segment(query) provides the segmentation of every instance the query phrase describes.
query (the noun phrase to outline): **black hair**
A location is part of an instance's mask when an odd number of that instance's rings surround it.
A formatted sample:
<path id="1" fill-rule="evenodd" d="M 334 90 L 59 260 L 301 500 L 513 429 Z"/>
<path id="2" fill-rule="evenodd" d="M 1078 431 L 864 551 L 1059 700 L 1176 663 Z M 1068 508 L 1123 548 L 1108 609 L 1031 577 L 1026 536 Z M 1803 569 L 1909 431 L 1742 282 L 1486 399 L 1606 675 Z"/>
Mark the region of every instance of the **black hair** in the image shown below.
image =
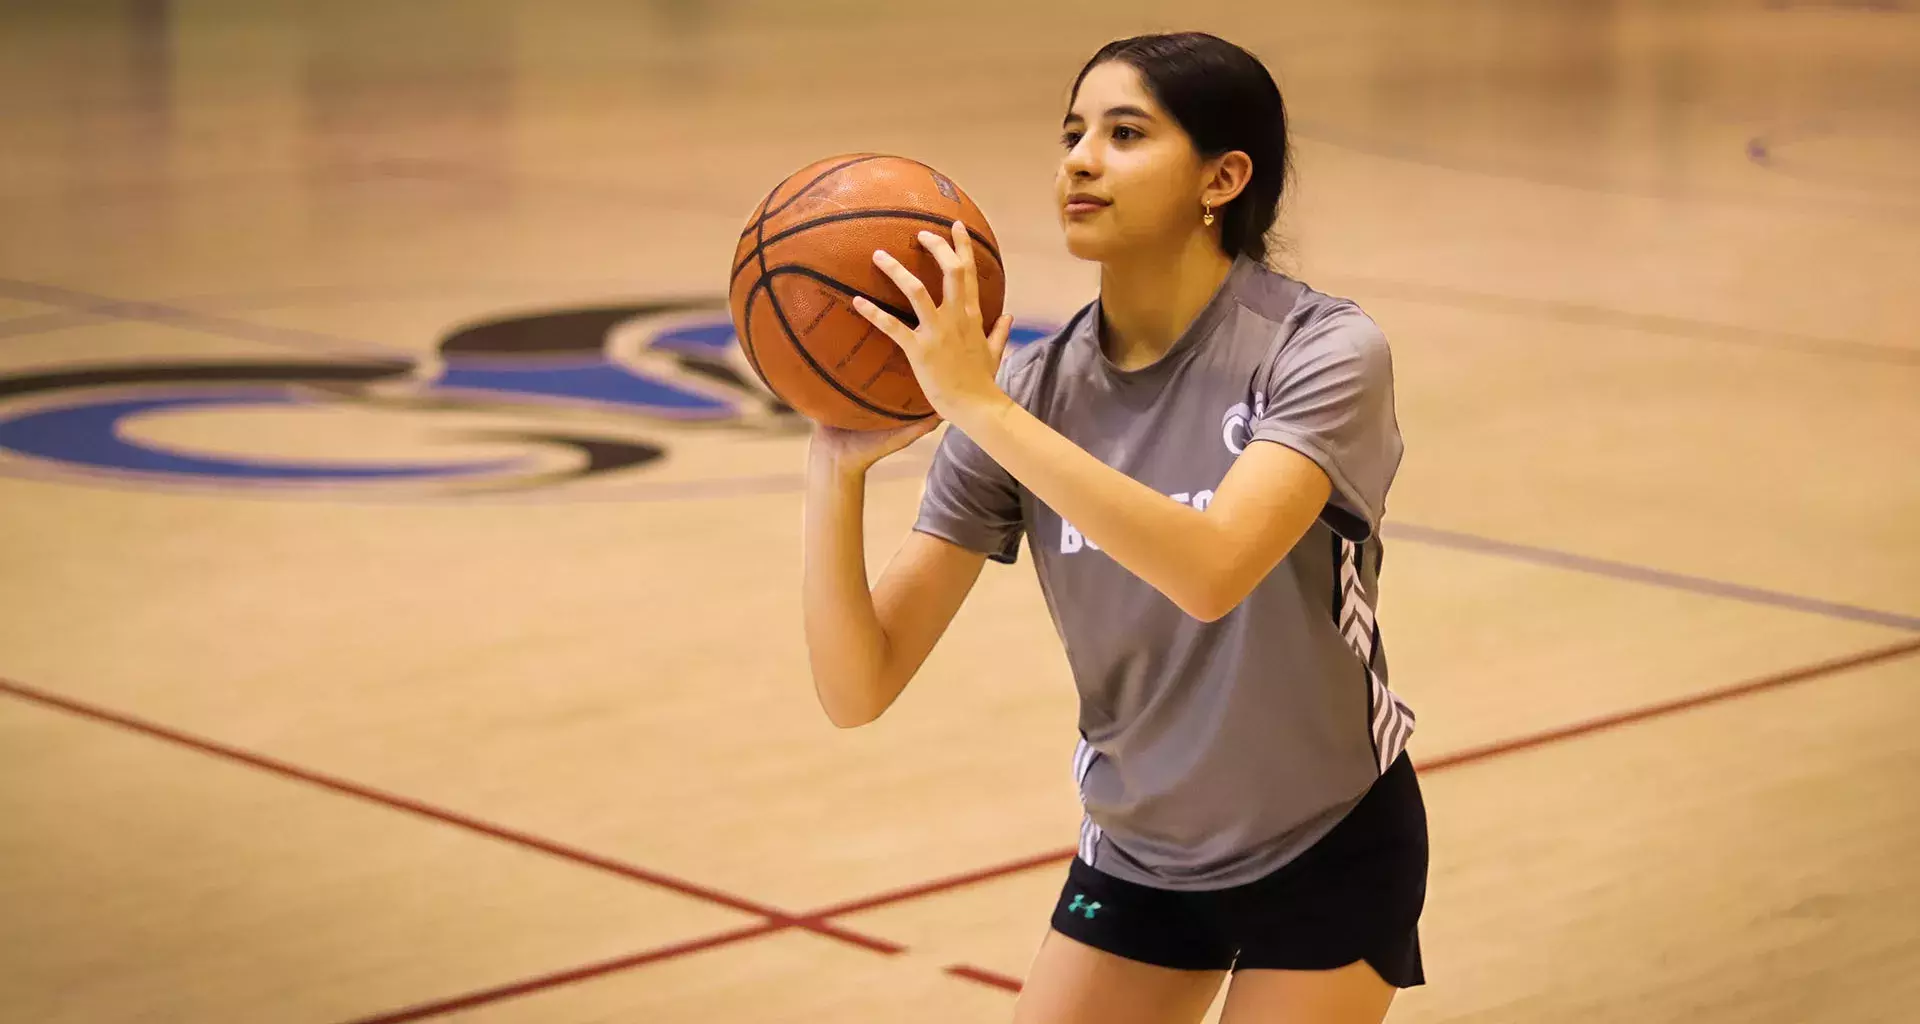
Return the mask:
<path id="1" fill-rule="evenodd" d="M 1291 165 L 1285 106 L 1278 87 L 1265 65 L 1247 50 L 1210 34 L 1189 32 L 1137 36 L 1110 42 L 1093 55 L 1073 82 L 1070 104 L 1090 70 L 1107 62 L 1122 62 L 1136 69 L 1146 89 L 1185 131 L 1204 160 L 1239 149 L 1251 158 L 1253 175 L 1241 194 L 1216 212 L 1221 224 L 1221 245 L 1226 254 L 1265 262 L 1269 252 L 1269 240 Z"/>

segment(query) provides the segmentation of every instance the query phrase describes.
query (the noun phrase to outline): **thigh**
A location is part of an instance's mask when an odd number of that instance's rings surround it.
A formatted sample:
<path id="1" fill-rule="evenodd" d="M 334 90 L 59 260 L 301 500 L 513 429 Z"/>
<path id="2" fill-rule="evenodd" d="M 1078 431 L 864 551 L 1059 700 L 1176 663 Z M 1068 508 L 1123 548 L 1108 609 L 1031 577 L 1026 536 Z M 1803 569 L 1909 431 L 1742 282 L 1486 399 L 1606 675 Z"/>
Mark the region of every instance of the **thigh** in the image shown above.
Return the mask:
<path id="1" fill-rule="evenodd" d="M 1224 970 L 1184 970 L 1143 963 L 1097 949 L 1052 930 L 1043 941 L 1015 1007 L 1014 1024 L 1199 1024 L 1225 976 Z"/>
<path id="2" fill-rule="evenodd" d="M 1305 971 L 1287 970 L 1243 970 L 1233 975 L 1221 1024 L 1378 1024 L 1384 1019 L 1396 991 L 1365 961 L 1330 970 Z"/>

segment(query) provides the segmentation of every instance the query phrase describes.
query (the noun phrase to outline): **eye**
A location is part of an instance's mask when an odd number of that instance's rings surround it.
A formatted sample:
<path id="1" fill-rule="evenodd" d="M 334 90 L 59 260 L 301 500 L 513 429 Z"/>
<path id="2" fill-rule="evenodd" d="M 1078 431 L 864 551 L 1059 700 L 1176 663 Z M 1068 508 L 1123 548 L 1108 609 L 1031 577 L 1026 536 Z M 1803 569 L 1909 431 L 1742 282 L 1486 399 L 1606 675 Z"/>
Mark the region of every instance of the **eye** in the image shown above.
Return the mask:
<path id="1" fill-rule="evenodd" d="M 1061 142 L 1064 148 L 1071 149 L 1076 146 L 1083 137 L 1083 132 L 1076 130 L 1067 130 L 1062 133 Z"/>
<path id="2" fill-rule="evenodd" d="M 1113 129 L 1112 136 L 1116 141 L 1130 141 L 1144 137 L 1142 132 L 1130 125 L 1118 125 Z"/>

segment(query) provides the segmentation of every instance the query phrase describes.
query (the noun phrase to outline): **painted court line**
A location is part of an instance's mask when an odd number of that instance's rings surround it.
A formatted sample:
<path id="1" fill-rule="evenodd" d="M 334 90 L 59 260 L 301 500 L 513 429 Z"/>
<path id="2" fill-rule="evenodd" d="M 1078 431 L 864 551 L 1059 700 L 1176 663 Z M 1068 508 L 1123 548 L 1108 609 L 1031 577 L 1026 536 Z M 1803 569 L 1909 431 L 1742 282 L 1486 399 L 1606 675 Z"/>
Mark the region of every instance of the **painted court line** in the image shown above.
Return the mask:
<path id="1" fill-rule="evenodd" d="M 1440 528 L 1389 522 L 1384 529 L 1389 538 L 1495 556 L 1684 591 L 1906 630 L 1920 633 L 1920 616 L 1884 611 L 1501 540 Z M 71 325 L 67 318 L 77 314 L 166 324 L 264 344 L 391 355 L 402 351 L 348 338 L 295 329 L 269 327 L 160 303 L 122 300 L 29 281 L 0 278 L 0 294 L 74 312 L 36 315 L 0 323 L 0 335 Z M 590 499 L 600 501 L 682 501 L 802 491 L 804 474 L 776 473 L 752 476 L 678 481 L 641 481 L 629 487 L 611 489 Z M 1825 345 L 1856 345 L 1894 358 L 1920 361 L 1920 352 L 1834 339 L 1819 339 L 1592 307 L 1576 307 L 1577 314 L 1594 322 L 1666 333 L 1715 333 L 1743 337 L 1758 335 Z M 1566 304 L 1487 295 L 1374 278 L 1353 278 L 1371 284 L 1457 299 L 1462 295 L 1536 312 Z M 879 480 L 918 476 L 926 462 L 892 460 L 875 469 Z"/>
<path id="2" fill-rule="evenodd" d="M 1908 641 L 1826 661 L 1682 698 L 1593 719 L 1552 730 L 1443 755 L 1415 764 L 1418 771 L 1427 775 L 1641 722 L 1815 679 L 1853 669 L 1895 660 L 1920 652 L 1920 639 Z M 971 965 L 961 964 L 948 967 L 946 972 L 1017 992 L 1021 989 L 1018 981 Z M 961 886 L 983 878 L 1015 873 L 1033 865 L 1028 860 L 1000 868 L 972 874 Z M 922 887 L 922 894 L 961 887 L 937 884 Z M 1077 855 L 1077 850 L 1059 851 L 1053 859 L 1063 861 Z"/>
<path id="3" fill-rule="evenodd" d="M 47 333 L 100 322 L 111 318 L 94 314 L 62 310 L 62 311 L 36 314 L 0 321 L 0 339 Z"/>
<path id="4" fill-rule="evenodd" d="M 1 694 L 118 727 L 224 759 L 428 819 L 594 869 L 652 885 L 692 898 L 760 917 L 782 928 L 798 928 L 887 955 L 903 952 L 904 946 L 824 922 L 810 921 L 760 903 L 513 829 L 220 743 L 0 678 Z"/>
<path id="5" fill-rule="evenodd" d="M 1062 849 L 825 908 L 803 915 L 790 915 L 743 899 L 404 798 L 365 787 L 1 679 L 1 693 L 411 813 L 763 917 L 762 923 L 618 958 L 361 1019 L 353 1024 L 390 1024 L 419 1020 L 538 992 L 632 968 L 798 928 L 890 955 L 905 951 L 904 945 L 863 935 L 830 923 L 827 919 L 953 891 L 1068 860 L 1077 851 Z M 1429 774 L 1758 693 L 1856 668 L 1893 660 L 1920 652 L 1920 638 L 1769 675 L 1761 678 L 1542 732 L 1439 756 L 1418 765 L 1420 771 Z M 1016 992 L 1019 981 L 966 963 L 945 967 L 949 975 Z"/>
<path id="6" fill-rule="evenodd" d="M 763 917 L 762 923 L 618 958 L 364 1018 L 353 1024 L 392 1024 L 420 1020 L 538 992 L 656 962 L 799 928 L 886 954 L 904 952 L 904 945 L 863 935 L 829 923 L 828 918 L 901 903 L 1066 861 L 1076 852 L 1069 848 L 828 907 L 805 915 L 790 915 L 737 897 L 366 787 L 1 679 L 1 693 L 411 813 Z M 1440 756 L 1419 765 L 1419 770 L 1429 774 L 1760 692 L 1910 655 L 1920 650 L 1920 638 L 1810 665 L 1679 699 L 1598 718 L 1539 733 Z M 944 968 L 949 975 L 1010 991 L 1019 991 L 1019 980 L 965 963 Z"/>
<path id="7" fill-rule="evenodd" d="M 1920 652 L 1919 638 L 1786 671 L 1689 696 L 1418 761 L 1415 766 L 1420 773 L 1429 775 L 1454 768 L 1724 701 L 1852 669 L 1890 661 Z M 835 916 L 958 889 L 1072 858 L 1078 850 L 1069 848 L 918 885 L 897 894 L 847 904 L 848 909 L 832 908 L 806 917 Z"/>
<path id="8" fill-rule="evenodd" d="M 1446 529 L 1388 522 L 1383 529 L 1387 538 L 1521 561 L 1698 594 L 1793 610 L 1832 618 L 1920 632 L 1920 617 L 1879 610 L 1636 565 L 1488 538 Z"/>
<path id="9" fill-rule="evenodd" d="M 1068 849 L 1063 852 L 1056 850 L 1004 864 L 867 897 L 821 909 L 805 915 L 803 920 L 818 921 L 912 900 L 1060 862 L 1074 855 L 1076 850 Z"/>
<path id="10" fill-rule="evenodd" d="M 1790 351 L 1909 366 L 1920 366 L 1920 348 L 1826 336 L 1810 335 L 1560 300 L 1490 293 L 1408 280 L 1337 274 L 1330 277 L 1343 284 L 1387 298 L 1511 316 L 1532 317 L 1558 323 L 1609 328 L 1640 333 L 1712 341 L 1778 351 Z"/>
<path id="11" fill-rule="evenodd" d="M 1018 993 L 1022 987 L 1022 982 L 1018 979 L 969 965 L 951 965 L 944 969 L 947 974 L 1014 993 Z"/>
<path id="12" fill-rule="evenodd" d="M 554 974 L 475 992 L 447 1000 L 421 1004 L 357 1020 L 351 1024 L 398 1024 L 430 1018 L 573 983 L 628 969 L 786 930 L 789 926 L 780 922 L 768 921 L 759 925 L 716 934 L 621 958 L 575 968 Z"/>
<path id="13" fill-rule="evenodd" d="M 861 934 L 828 922 L 828 918 L 902 903 L 1069 860 L 1076 851 L 1062 849 L 825 908 L 803 915 L 791 915 L 737 897 L 401 797 L 365 787 L 2 679 L 0 693 L 414 814 L 762 917 L 761 923 L 571 969 L 364 1018 L 354 1024 L 388 1024 L 425 1019 L 793 929 L 801 929 L 889 955 L 906 951 L 903 945 Z M 1430 774 L 1749 695 L 1919 653 L 1920 638 L 1781 672 L 1698 694 L 1433 758 L 1419 765 L 1419 771 Z M 970 965 L 958 964 L 944 968 L 952 976 L 1016 992 L 1018 980 Z"/>
<path id="14" fill-rule="evenodd" d="M 1920 652 L 1920 638 L 1833 659 L 1685 697 L 1513 739 L 1440 756 L 1418 764 L 1418 771 L 1429 775 L 1454 768 L 1733 699 L 1857 668 L 1894 660 Z M 798 919 L 810 922 L 901 903 L 1064 862 L 1076 855 L 1076 849 L 1066 848 L 821 909 Z M 946 974 L 1012 992 L 1020 991 L 1020 980 L 969 964 L 954 964 L 943 968 Z M 541 991 L 577 980 L 564 973 L 535 979 L 501 989 L 501 998 Z M 772 932 L 762 932 L 700 943 L 688 953 Z M 449 1010 L 475 1005 L 478 993 L 448 1001 Z M 642 953 L 645 963 L 669 957 Z M 432 1015 L 423 1013 L 403 1019 L 416 1020 Z"/>
<path id="15" fill-rule="evenodd" d="M 1438 756 L 1416 766 L 1421 771 L 1430 773 L 1495 758 L 1617 728 L 1634 723 L 1723 702 L 1854 669 L 1892 661 L 1920 652 L 1920 639 L 1913 639 L 1681 698 L 1603 716 L 1543 732 Z"/>
<path id="16" fill-rule="evenodd" d="M 0 278 L 0 296 L 59 307 L 76 313 L 119 320 L 153 323 L 268 345 L 343 354 L 394 356 L 412 354 L 394 346 L 382 346 L 354 339 L 300 329 L 273 327 L 155 302 L 121 300 L 75 290 L 23 280 Z M 0 336 L 25 334 L 34 329 L 49 330 L 77 325 L 49 315 L 37 327 L 15 323 Z"/>
<path id="17" fill-rule="evenodd" d="M 378 804 L 763 918 L 760 924 L 397 1011 L 358 1023 L 418 1020 L 561 986 L 569 983 L 796 928 L 889 956 L 906 951 L 905 945 L 863 934 L 830 922 L 829 918 L 906 902 L 1069 860 L 1076 851 L 1063 849 L 797 915 L 716 890 L 400 796 L 361 785 L 0 678 L 0 693 Z M 1432 773 L 1822 677 L 1845 670 L 1897 659 L 1920 651 L 1920 638 L 1778 673 L 1739 684 L 1438 757 L 1419 765 L 1421 772 Z M 948 974 L 1004 988 L 1006 977 L 966 964 L 948 966 Z"/>

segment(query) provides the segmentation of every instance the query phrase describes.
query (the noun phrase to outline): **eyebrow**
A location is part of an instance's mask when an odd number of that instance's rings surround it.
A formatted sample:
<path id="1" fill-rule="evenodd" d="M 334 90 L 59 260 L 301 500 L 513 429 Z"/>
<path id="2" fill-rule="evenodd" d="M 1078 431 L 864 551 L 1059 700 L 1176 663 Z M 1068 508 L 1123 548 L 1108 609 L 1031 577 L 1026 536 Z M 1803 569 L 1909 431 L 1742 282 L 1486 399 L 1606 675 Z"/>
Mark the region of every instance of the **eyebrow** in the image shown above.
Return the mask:
<path id="1" fill-rule="evenodd" d="M 1124 117 L 1131 117 L 1151 121 L 1156 119 L 1149 112 L 1139 107 L 1128 105 L 1123 105 L 1110 108 L 1104 112 L 1104 117 L 1109 120 Z M 1070 112 L 1063 120 L 1063 125 L 1078 120 L 1084 120 L 1080 115 Z"/>

